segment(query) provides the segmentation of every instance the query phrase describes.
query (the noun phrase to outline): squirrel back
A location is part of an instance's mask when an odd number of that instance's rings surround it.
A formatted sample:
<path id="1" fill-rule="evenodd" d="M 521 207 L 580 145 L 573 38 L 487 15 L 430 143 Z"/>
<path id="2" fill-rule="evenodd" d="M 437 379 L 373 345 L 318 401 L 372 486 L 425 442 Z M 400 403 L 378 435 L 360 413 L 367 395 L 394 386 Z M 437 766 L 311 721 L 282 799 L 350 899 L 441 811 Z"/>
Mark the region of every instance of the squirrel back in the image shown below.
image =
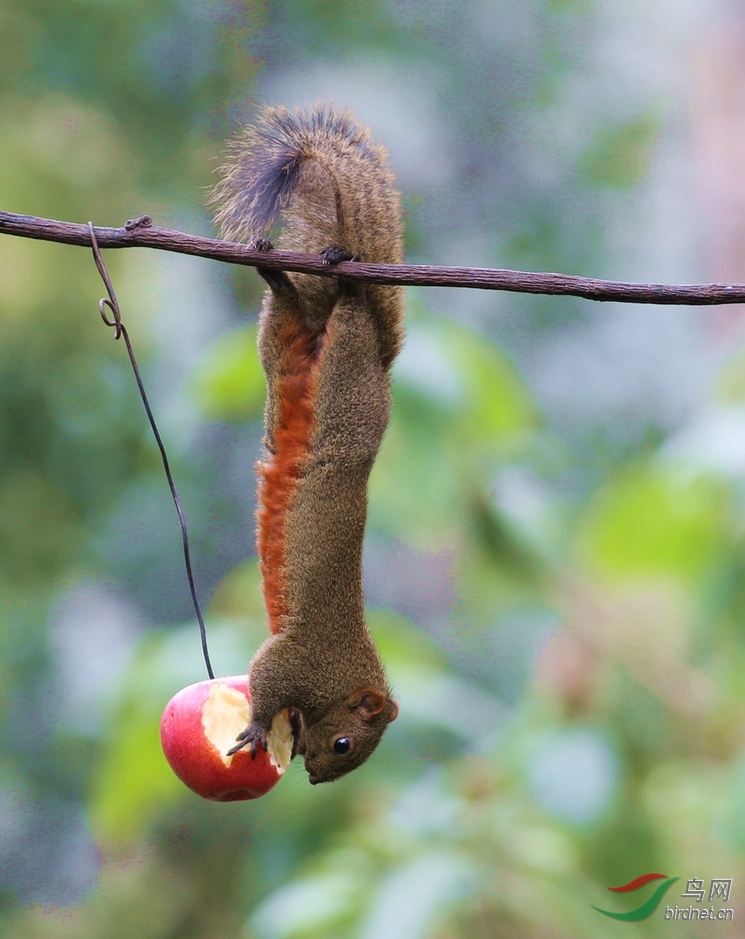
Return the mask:
<path id="1" fill-rule="evenodd" d="M 266 106 L 259 111 L 256 122 L 242 130 L 228 146 L 225 164 L 219 168 L 224 176 L 210 195 L 210 203 L 217 207 L 214 218 L 223 238 L 250 243 L 269 237 L 279 226 L 280 234 L 274 245 L 283 250 L 317 254 L 332 245 L 367 263 L 399 264 L 404 260 L 400 198 L 384 147 L 371 143 L 370 132 L 349 113 L 319 103 L 308 111 L 292 112 L 281 106 Z M 375 308 L 383 365 L 389 367 L 402 344 L 402 288 L 364 284 L 365 301 Z M 313 316 L 321 309 L 328 316 L 339 292 L 334 279 L 290 272 L 288 276 Z"/>

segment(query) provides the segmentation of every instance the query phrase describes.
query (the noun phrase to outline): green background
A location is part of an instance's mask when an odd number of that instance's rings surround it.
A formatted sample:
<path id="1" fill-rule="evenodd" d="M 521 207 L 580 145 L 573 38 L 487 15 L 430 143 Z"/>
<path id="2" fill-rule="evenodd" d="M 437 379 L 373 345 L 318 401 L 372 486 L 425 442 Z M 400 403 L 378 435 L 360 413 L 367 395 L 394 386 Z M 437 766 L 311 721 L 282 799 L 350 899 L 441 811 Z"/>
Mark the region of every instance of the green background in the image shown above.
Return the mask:
<path id="1" fill-rule="evenodd" d="M 413 289 L 407 295 L 407 345 L 394 369 L 395 412 L 371 482 L 365 562 L 369 617 L 402 709 L 370 764 L 335 785 L 311 788 L 299 764 L 260 802 L 226 805 L 203 803 L 172 776 L 160 752 L 157 721 L 169 696 L 204 675 L 181 559 L 177 521 L 124 352 L 97 316 L 102 287 L 88 250 L 3 236 L 0 250 L 0 930 L 17 939 L 214 939 L 573 937 L 699 933 L 658 913 L 636 925 L 612 922 L 590 908 L 629 910 L 648 895 L 606 892 L 650 870 L 682 878 L 732 878 L 737 921 L 745 845 L 744 672 L 745 400 L 738 315 L 460 290 Z M 608 278 L 695 281 L 711 276 L 712 233 L 701 212 L 694 78 L 702 79 L 703 5 L 628 5 L 579 0 L 376 2 L 195 0 L 0 0 L 0 209 L 109 226 L 147 212 L 161 225 L 211 234 L 204 201 L 225 140 L 258 100 L 297 105 L 323 98 L 354 109 L 388 148 L 403 191 L 410 261 L 553 270 Z M 264 380 L 255 354 L 255 321 L 262 285 L 253 271 L 140 249 L 105 254 L 185 502 L 216 672 L 241 673 L 266 630 L 253 551 L 254 463 L 259 453 Z M 674 887 L 664 902 L 688 906 Z M 730 923 L 705 929 L 734 936 Z"/>

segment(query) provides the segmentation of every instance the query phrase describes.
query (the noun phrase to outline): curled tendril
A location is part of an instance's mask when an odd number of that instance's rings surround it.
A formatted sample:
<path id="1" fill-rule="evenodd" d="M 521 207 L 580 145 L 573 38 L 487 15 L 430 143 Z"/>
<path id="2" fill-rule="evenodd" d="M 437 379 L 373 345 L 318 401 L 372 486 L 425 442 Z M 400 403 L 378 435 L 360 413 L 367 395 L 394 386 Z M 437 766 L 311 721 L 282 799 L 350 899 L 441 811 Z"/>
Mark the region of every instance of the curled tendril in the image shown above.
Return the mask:
<path id="1" fill-rule="evenodd" d="M 99 302 L 99 310 L 104 323 L 115 330 L 114 335 L 116 341 L 122 336 L 121 312 L 108 271 L 101 255 L 93 223 L 89 220 L 88 225 L 91 238 L 91 245 L 95 262 L 108 294 L 108 298 L 102 298 Z M 113 314 L 113 320 L 108 319 L 105 310 L 107 306 Z"/>
<path id="2" fill-rule="evenodd" d="M 99 302 L 99 309 L 103 322 L 108 326 L 114 328 L 114 340 L 119 339 L 122 333 L 122 327 L 119 309 L 107 298 L 102 298 Z M 106 307 L 110 308 L 114 316 L 114 320 L 109 320 L 106 314 Z"/>

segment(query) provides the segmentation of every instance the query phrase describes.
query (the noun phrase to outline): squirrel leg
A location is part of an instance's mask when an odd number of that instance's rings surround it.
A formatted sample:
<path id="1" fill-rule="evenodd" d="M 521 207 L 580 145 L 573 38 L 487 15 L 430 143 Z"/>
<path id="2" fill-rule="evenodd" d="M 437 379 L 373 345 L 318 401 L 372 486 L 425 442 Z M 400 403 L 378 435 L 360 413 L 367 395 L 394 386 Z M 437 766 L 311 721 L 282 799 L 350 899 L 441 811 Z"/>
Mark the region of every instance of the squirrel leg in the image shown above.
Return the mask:
<path id="1" fill-rule="evenodd" d="M 329 322 L 317 381 L 311 461 L 345 466 L 351 464 L 372 464 L 380 445 L 390 414 L 390 379 L 381 359 L 378 331 L 363 296 L 354 283 L 345 282 Z"/>
<path id="2" fill-rule="evenodd" d="M 288 292 L 295 294 L 295 289 L 286 272 L 282 270 L 257 266 L 257 272 L 267 284 L 275 294 L 279 293 Z M 252 243 L 251 247 L 255 250 L 264 253 L 271 251 L 274 247 L 270 240 L 264 238 L 260 238 Z"/>
<path id="3" fill-rule="evenodd" d="M 287 648 L 288 644 L 285 638 L 275 635 L 266 640 L 255 655 L 250 668 L 249 679 L 249 686 L 251 694 L 250 713 L 250 723 L 236 738 L 236 744 L 228 752 L 229 756 L 246 747 L 250 747 L 253 760 L 260 746 L 267 751 L 267 735 L 270 731 L 275 715 L 294 704 L 287 697 L 284 687 L 276 684 L 273 678 L 281 667 L 283 661 L 292 661 L 294 657 L 292 648 Z M 294 739 L 299 733 L 298 716 L 291 714 L 290 719 Z"/>
<path id="4" fill-rule="evenodd" d="M 265 295 L 259 319 L 258 347 L 261 364 L 266 376 L 267 392 L 264 424 L 265 428 L 264 447 L 268 454 L 276 453 L 275 436 L 281 424 L 282 398 L 287 392 L 288 379 L 292 384 L 292 375 L 310 369 L 309 359 L 313 354 L 314 339 L 303 326 L 302 302 L 295 285 L 286 272 L 260 267 L 257 270 L 270 288 Z M 253 244 L 259 251 L 267 251 L 272 247 L 270 242 L 262 239 Z"/>

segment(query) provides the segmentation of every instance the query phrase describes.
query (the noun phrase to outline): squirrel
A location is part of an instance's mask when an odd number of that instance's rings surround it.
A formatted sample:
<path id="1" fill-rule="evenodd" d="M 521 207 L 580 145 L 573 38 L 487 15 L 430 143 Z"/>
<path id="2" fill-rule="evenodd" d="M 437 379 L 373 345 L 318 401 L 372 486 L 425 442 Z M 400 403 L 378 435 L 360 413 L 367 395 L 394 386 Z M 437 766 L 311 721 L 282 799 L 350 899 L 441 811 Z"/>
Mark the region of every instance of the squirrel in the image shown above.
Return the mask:
<path id="1" fill-rule="evenodd" d="M 386 727 L 399 713 L 379 655 L 365 622 L 362 580 L 362 546 L 366 521 L 368 477 L 388 422 L 391 403 L 389 369 L 402 343 L 402 288 L 258 268 L 267 286 L 259 320 L 258 350 L 267 381 L 263 453 L 258 469 L 257 546 L 270 634 L 249 665 L 251 721 L 233 749 L 264 747 L 275 715 L 288 708 L 294 734 L 293 754 L 302 754 L 311 784 L 335 780 L 363 763 L 376 748 Z M 274 247 L 266 237 L 279 225 L 278 249 L 319 253 L 329 265 L 345 260 L 401 264 L 403 253 L 400 199 L 384 148 L 371 142 L 369 132 L 349 114 L 320 104 L 306 112 L 268 106 L 260 110 L 256 123 L 242 130 L 229 145 L 222 178 L 210 195 L 221 237 L 250 244 L 264 252 Z"/>

